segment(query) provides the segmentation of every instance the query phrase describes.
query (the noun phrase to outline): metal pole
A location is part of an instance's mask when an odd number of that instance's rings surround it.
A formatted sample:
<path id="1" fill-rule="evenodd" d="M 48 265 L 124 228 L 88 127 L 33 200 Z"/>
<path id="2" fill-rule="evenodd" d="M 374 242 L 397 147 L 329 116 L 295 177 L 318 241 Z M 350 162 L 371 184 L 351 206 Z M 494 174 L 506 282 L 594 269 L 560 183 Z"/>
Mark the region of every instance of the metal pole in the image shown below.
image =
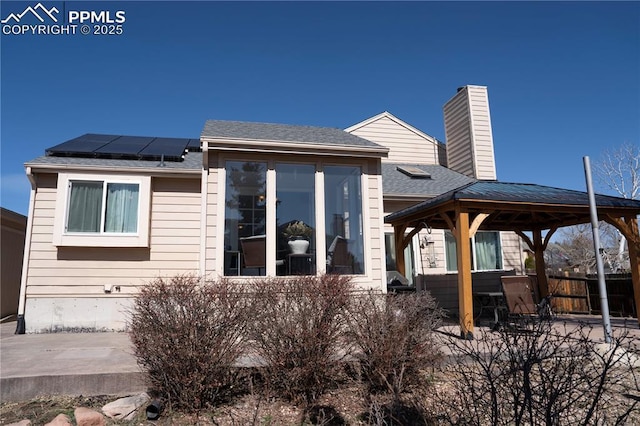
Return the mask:
<path id="1" fill-rule="evenodd" d="M 612 334 L 605 277 L 599 238 L 599 232 L 597 211 L 594 192 L 593 192 L 591 172 L 589 156 L 583 157 L 587 190 L 589 198 L 590 212 L 594 245 L 597 269 L 598 280 L 598 284 L 605 341 L 607 343 L 611 343 Z"/>

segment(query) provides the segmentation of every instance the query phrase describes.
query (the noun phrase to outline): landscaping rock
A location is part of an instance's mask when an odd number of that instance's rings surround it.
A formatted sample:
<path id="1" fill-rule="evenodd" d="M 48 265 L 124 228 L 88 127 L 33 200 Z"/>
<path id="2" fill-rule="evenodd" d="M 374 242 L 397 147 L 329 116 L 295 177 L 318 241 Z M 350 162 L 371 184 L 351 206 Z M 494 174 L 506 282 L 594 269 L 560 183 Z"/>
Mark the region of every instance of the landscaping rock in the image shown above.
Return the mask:
<path id="1" fill-rule="evenodd" d="M 73 426 L 72 422 L 71 424 L 71 419 L 65 414 L 59 414 L 59 415 L 55 417 L 52 421 L 44 425 L 47 426 Z"/>
<path id="2" fill-rule="evenodd" d="M 102 414 L 94 410 L 84 407 L 79 407 L 75 409 L 74 414 L 77 426 L 106 426 L 106 420 Z"/>
<path id="3" fill-rule="evenodd" d="M 102 407 L 102 412 L 108 417 L 120 420 L 132 420 L 135 416 L 138 409 L 147 403 L 150 399 L 149 395 L 145 393 L 141 393 L 141 394 L 123 398 L 117 400 L 107 404 Z"/>
<path id="4" fill-rule="evenodd" d="M 4 426 L 31 426 L 32 424 L 30 420 L 26 419 L 15 423 L 11 423 Z"/>

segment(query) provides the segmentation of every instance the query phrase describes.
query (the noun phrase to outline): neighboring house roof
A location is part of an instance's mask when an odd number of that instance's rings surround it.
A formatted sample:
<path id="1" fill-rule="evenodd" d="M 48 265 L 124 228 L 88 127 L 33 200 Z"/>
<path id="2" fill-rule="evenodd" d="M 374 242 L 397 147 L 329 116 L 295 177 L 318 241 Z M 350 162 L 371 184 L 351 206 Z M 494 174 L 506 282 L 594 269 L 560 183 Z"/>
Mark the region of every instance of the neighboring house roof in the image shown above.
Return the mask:
<path id="1" fill-rule="evenodd" d="M 451 190 L 476 181 L 474 179 L 466 176 L 439 165 L 422 165 L 387 163 L 382 163 L 382 173 L 383 193 L 386 198 L 412 198 L 421 199 L 434 197 Z M 417 168 L 430 175 L 430 178 L 412 177 L 399 170 L 399 167 L 406 167 L 408 166 Z"/>
<path id="2" fill-rule="evenodd" d="M 323 148 L 329 150 L 356 152 L 365 152 L 379 156 L 386 156 L 388 148 L 351 134 L 336 128 L 249 122 L 213 120 L 207 120 L 201 135 L 202 140 L 210 143 L 212 149 L 234 149 L 251 148 L 252 150 L 261 149 L 272 151 L 280 148 L 288 151 L 294 149 L 306 148 L 311 151 Z"/>

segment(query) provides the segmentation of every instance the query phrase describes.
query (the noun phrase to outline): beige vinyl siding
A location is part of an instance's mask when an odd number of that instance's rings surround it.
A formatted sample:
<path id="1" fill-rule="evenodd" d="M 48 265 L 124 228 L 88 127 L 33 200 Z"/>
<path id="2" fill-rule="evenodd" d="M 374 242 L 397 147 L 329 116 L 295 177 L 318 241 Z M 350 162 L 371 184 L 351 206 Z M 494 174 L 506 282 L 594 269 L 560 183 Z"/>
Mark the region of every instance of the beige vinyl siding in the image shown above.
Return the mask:
<path id="1" fill-rule="evenodd" d="M 206 226 L 205 273 L 207 275 L 213 273 L 216 268 L 216 252 L 217 248 L 215 243 L 217 234 L 219 216 L 218 211 L 219 207 L 218 205 L 220 169 L 218 169 L 218 156 L 214 153 L 209 153 L 208 165 L 210 164 L 207 182 Z"/>
<path id="2" fill-rule="evenodd" d="M 487 88 L 479 86 L 468 86 L 468 95 L 469 99 L 471 116 L 476 166 L 476 175 L 477 179 L 496 180 L 496 175 L 493 142 Z"/>
<path id="3" fill-rule="evenodd" d="M 492 180 L 496 179 L 493 143 L 487 88 L 482 86 L 465 86 L 449 101 L 444 105 L 444 115 L 447 151 L 447 160 L 449 168 L 471 177 L 479 179 Z"/>
<path id="4" fill-rule="evenodd" d="M 448 168 L 471 177 L 475 177 L 475 172 L 473 160 L 474 154 L 471 130 L 469 106 L 467 101 L 466 92 L 463 90 L 456 94 L 444 107 L 444 119 L 446 139 L 447 157 Z"/>
<path id="5" fill-rule="evenodd" d="M 365 262 L 371 262 L 371 278 L 374 283 L 384 282 L 383 277 L 386 273 L 384 260 L 385 256 L 384 240 L 380 239 L 384 225 L 383 218 L 383 205 L 380 196 L 382 193 L 382 188 L 381 169 L 379 163 L 372 161 L 369 164 L 367 177 L 368 187 L 368 198 L 369 226 L 364 228 L 368 231 L 369 235 L 365 234 L 365 239 L 368 238 L 370 242 L 370 248 L 371 256 L 365 256 Z"/>
<path id="6" fill-rule="evenodd" d="M 385 115 L 376 120 L 352 131 L 350 133 L 386 147 L 390 150 L 387 158 L 381 159 L 384 162 L 426 164 L 438 164 L 438 147 L 435 141 L 426 139 L 420 135 L 405 127 Z"/>
<path id="7" fill-rule="evenodd" d="M 508 270 L 515 270 L 517 274 L 524 274 L 523 265 L 523 246 L 521 243 L 520 237 L 514 232 L 501 232 L 501 243 L 503 251 L 503 269 Z"/>
<path id="8" fill-rule="evenodd" d="M 137 287 L 156 277 L 198 271 L 200 223 L 200 179 L 152 178 L 150 229 L 150 248 L 55 247 L 52 243 L 53 226 L 55 217 L 56 175 L 46 175 L 37 175 L 38 187 L 35 198 L 34 221 L 27 282 L 27 298 L 48 296 L 85 297 L 93 295 L 104 295 L 104 284 L 122 287 L 120 293 L 112 293 L 110 297 L 124 296 L 135 292 Z"/>

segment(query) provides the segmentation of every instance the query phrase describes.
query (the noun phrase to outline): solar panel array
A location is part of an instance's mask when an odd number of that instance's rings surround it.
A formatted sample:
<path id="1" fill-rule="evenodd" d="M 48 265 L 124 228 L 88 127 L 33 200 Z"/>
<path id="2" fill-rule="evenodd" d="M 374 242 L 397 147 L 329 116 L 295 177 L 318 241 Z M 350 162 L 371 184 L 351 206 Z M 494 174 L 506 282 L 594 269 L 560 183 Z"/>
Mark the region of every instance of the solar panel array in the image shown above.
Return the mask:
<path id="1" fill-rule="evenodd" d="M 109 135 L 98 134 L 86 134 L 46 149 L 46 156 L 65 156 L 91 158 L 126 159 L 148 160 L 183 161 L 185 152 L 201 151 L 199 139 L 168 138 Z"/>

